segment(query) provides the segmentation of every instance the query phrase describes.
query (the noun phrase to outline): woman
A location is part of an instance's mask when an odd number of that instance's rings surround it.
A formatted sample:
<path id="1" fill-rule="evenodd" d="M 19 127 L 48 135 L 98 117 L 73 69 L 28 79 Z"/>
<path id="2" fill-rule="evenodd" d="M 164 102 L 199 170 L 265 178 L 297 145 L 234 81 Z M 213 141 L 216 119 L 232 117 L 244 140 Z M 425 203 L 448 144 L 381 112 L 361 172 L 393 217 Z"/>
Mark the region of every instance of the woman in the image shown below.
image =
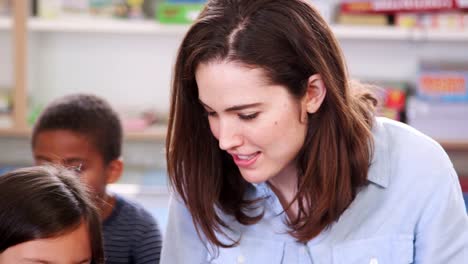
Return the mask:
<path id="1" fill-rule="evenodd" d="M 333 33 L 317 11 L 301 0 L 214 0 L 209 2 L 183 40 L 176 61 L 167 144 L 167 159 L 169 178 L 176 195 L 171 201 L 168 225 L 162 252 L 162 263 L 363 263 L 462 263 L 468 247 L 468 222 L 457 176 L 448 157 L 437 143 L 406 125 L 374 116 L 375 99 L 363 86 L 349 81 L 343 57 Z"/>
<path id="2" fill-rule="evenodd" d="M 66 264 L 73 263 L 86 264 L 99 264 L 104 263 L 99 216 L 87 192 L 81 184 L 77 176 L 71 171 L 62 168 L 43 166 L 15 170 L 0 177 L 0 264 L 15 263 L 47 263 Z"/>

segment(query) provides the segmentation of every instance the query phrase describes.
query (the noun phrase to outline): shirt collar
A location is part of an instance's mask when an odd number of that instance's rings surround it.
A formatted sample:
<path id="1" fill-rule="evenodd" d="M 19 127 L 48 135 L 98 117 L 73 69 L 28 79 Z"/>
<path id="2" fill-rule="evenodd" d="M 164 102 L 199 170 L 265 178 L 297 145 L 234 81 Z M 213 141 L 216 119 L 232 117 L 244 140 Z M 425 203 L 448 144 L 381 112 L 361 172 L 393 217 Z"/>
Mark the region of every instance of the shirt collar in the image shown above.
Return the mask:
<path id="1" fill-rule="evenodd" d="M 388 145 L 390 137 L 383 123 L 385 118 L 375 118 L 374 123 L 372 128 L 373 140 L 373 154 L 370 165 L 368 173 L 368 180 L 372 183 L 376 184 L 384 188 L 388 187 L 390 179 L 389 149 Z"/>

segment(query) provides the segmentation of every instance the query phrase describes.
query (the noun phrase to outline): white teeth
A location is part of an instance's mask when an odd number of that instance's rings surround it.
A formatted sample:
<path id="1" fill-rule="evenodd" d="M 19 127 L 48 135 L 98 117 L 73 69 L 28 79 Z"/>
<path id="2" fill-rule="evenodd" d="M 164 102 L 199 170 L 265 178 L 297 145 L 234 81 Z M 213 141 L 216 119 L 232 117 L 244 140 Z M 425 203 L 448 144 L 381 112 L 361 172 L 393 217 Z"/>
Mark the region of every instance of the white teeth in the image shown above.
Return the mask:
<path id="1" fill-rule="evenodd" d="M 252 158 L 257 154 L 255 153 L 256 154 L 248 155 L 237 155 L 238 158 L 242 160 L 248 160 Z"/>

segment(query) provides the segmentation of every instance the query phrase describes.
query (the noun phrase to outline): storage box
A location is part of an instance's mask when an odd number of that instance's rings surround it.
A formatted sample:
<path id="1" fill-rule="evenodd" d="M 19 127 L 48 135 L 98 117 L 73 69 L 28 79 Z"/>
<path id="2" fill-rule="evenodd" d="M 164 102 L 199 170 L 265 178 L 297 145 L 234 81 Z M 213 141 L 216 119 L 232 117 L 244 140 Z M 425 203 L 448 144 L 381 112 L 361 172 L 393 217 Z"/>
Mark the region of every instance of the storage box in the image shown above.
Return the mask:
<path id="1" fill-rule="evenodd" d="M 407 113 L 407 118 L 408 124 L 419 130 L 429 136 L 439 140 L 458 140 L 463 141 L 468 140 L 468 102 L 436 102 L 426 101 L 416 98 L 411 98 L 408 100 Z"/>
<path id="2" fill-rule="evenodd" d="M 428 64 L 421 66 L 418 76 L 417 83 L 417 93 L 418 97 L 429 100 L 452 102 L 461 101 L 468 101 L 468 65 L 464 64 L 439 63 L 437 64 Z"/>
<path id="3" fill-rule="evenodd" d="M 171 3 L 167 2 L 165 3 L 161 3 L 157 9 L 157 13 L 156 16 L 158 21 L 162 23 L 173 24 L 190 24 L 194 22 L 202 10 L 205 4 L 197 3 Z"/>

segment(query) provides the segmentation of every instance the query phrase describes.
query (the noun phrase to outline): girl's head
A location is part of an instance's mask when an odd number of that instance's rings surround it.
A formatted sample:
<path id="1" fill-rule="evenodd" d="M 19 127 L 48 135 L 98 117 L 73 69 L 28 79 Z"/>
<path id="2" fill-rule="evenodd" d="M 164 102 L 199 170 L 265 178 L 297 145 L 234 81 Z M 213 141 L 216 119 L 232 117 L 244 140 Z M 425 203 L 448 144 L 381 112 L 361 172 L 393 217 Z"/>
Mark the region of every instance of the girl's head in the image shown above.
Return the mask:
<path id="1" fill-rule="evenodd" d="M 332 31 L 316 10 L 303 0 L 210 0 L 198 19 L 188 32 L 180 47 L 175 68 L 167 146 L 168 169 L 171 182 L 188 206 L 198 227 L 212 243 L 222 245 L 214 234 L 225 224 L 216 215 L 213 204 L 236 217 L 239 222 L 247 224 L 256 222 L 262 216 L 252 217 L 245 211 L 253 202 L 244 200 L 244 193 L 251 183 L 270 181 L 286 182 L 288 177 L 296 177 L 299 217 L 289 223 L 294 236 L 302 241 L 307 241 L 336 219 L 350 203 L 358 187 L 365 184 L 370 155 L 372 107 L 375 102 L 369 94 L 363 93 L 349 82 L 343 56 Z"/>
<path id="2" fill-rule="evenodd" d="M 63 168 L 48 166 L 38 166 L 16 170 L 0 176 L 0 263 L 87 263 L 98 264 L 103 263 L 103 257 L 102 242 L 99 216 L 85 188 L 74 173 Z"/>

